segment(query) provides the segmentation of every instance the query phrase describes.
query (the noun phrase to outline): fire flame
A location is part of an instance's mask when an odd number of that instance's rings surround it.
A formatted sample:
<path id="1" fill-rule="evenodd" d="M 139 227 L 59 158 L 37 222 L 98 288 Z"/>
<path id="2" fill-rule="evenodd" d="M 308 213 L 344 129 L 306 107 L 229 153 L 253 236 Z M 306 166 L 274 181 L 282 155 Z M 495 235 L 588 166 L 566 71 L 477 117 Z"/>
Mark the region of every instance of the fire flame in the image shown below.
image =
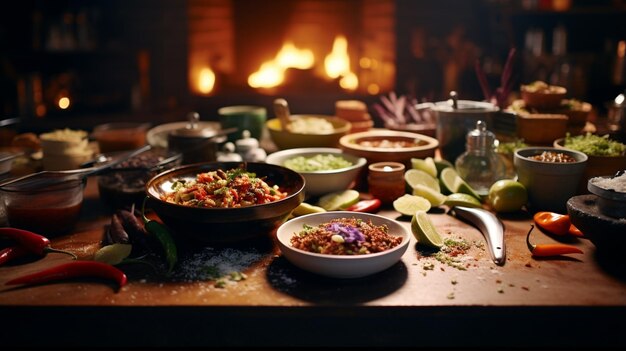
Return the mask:
<path id="1" fill-rule="evenodd" d="M 348 44 L 347 39 L 343 36 L 337 36 L 334 41 L 332 50 L 330 54 L 326 56 L 324 62 L 324 66 L 326 70 L 326 73 L 329 77 L 334 79 L 347 74 L 350 73 L 350 62 L 348 52 Z"/>
<path id="2" fill-rule="evenodd" d="M 215 84 L 216 77 L 214 72 L 208 66 L 200 70 L 197 89 L 203 94 L 208 94 L 212 92 L 214 88 Z"/>
<path id="3" fill-rule="evenodd" d="M 248 79 L 248 84 L 254 88 L 269 88 L 279 86 L 284 80 L 284 73 L 288 68 L 307 69 L 313 67 L 314 63 L 314 56 L 312 51 L 308 49 L 298 49 L 292 42 L 286 42 L 273 60 L 264 62 L 261 66 L 259 70 L 251 74 Z"/>

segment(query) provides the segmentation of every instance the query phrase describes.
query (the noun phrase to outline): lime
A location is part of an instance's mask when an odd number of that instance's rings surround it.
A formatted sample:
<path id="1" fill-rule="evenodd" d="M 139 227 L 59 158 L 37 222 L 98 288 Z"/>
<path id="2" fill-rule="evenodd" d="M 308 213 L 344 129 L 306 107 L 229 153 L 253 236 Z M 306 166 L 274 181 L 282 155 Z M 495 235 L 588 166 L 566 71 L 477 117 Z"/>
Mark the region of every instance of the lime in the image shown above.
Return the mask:
<path id="1" fill-rule="evenodd" d="M 441 248 L 443 245 L 443 240 L 441 236 L 437 231 L 434 225 L 425 211 L 417 211 L 414 215 L 411 222 L 411 229 L 413 234 L 417 240 L 418 244 L 427 246 L 435 248 Z"/>
<path id="2" fill-rule="evenodd" d="M 481 208 L 482 206 L 481 202 L 474 197 L 470 195 L 463 193 L 454 193 L 447 196 L 446 201 L 445 199 L 444 204 L 450 207 L 455 206 L 463 206 L 468 207 Z"/>
<path id="3" fill-rule="evenodd" d="M 480 195 L 464 180 L 460 177 L 454 168 L 449 167 L 443 169 L 439 177 L 443 188 L 444 192 L 449 194 L 454 193 L 464 193 L 472 196 L 481 201 Z"/>
<path id="4" fill-rule="evenodd" d="M 394 209 L 404 215 L 409 216 L 414 215 L 416 211 L 426 211 L 430 210 L 431 206 L 430 202 L 426 199 L 420 196 L 406 194 L 394 200 L 393 205 Z"/>
<path id="5" fill-rule="evenodd" d="M 132 244 L 113 243 L 115 244 L 107 245 L 102 247 L 95 253 L 94 258 L 95 261 L 106 263 L 113 265 L 119 264 L 126 258 L 129 256 L 132 250 Z"/>
<path id="6" fill-rule="evenodd" d="M 422 185 L 418 185 L 413 188 L 413 194 L 424 198 L 428 200 L 432 207 L 436 207 L 441 205 L 445 202 L 446 196 L 442 194 L 438 191 L 436 191 L 428 187 Z"/>
<path id="7" fill-rule="evenodd" d="M 527 191 L 523 184 L 520 183 L 511 179 L 504 179 L 495 182 L 490 188 L 487 201 L 496 212 L 514 212 L 520 210 L 527 203 L 528 197 Z"/>
<path id="8" fill-rule="evenodd" d="M 440 192 L 440 187 L 438 179 L 421 170 L 415 169 L 409 169 L 404 173 L 404 178 L 407 183 L 411 188 L 415 188 L 418 185 L 422 185 L 432 189 L 436 191 L 436 192 Z"/>
<path id="9" fill-rule="evenodd" d="M 424 159 L 415 158 L 411 158 L 412 169 L 416 169 L 421 170 L 425 172 L 433 177 L 437 177 L 437 170 L 434 159 L 432 157 L 428 157 Z"/>
<path id="10" fill-rule="evenodd" d="M 318 202 L 319 206 L 328 211 L 339 210 L 344 209 L 358 202 L 360 195 L 358 191 L 351 189 L 340 191 L 327 194 L 321 197 Z"/>
<path id="11" fill-rule="evenodd" d="M 443 169 L 439 175 L 439 177 L 442 187 L 442 191 L 449 194 L 457 192 L 455 186 L 456 178 L 459 176 L 453 167 L 449 167 Z"/>
<path id="12" fill-rule="evenodd" d="M 451 164 L 448 160 L 442 159 L 438 159 L 434 161 L 437 170 L 437 174 L 440 174 L 441 172 L 444 168 L 453 167 L 452 162 Z"/>
<path id="13" fill-rule="evenodd" d="M 302 202 L 301 204 L 292 211 L 292 215 L 295 216 L 300 216 L 308 214 L 324 212 L 326 212 L 327 211 L 323 208 L 318 206 L 312 205 L 308 203 Z"/>

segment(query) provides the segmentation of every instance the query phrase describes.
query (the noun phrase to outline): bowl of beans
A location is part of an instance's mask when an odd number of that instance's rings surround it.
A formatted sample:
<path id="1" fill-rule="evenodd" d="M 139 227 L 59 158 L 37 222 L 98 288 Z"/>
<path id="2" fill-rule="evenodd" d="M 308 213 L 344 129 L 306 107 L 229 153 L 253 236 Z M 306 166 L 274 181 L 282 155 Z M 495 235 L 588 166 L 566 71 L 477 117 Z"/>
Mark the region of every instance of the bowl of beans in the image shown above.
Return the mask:
<path id="1" fill-rule="evenodd" d="M 267 236 L 278 228 L 304 199 L 304 178 L 296 172 L 287 168 L 273 164 L 250 162 L 209 162 L 178 167 L 161 173 L 150 179 L 146 186 L 147 204 L 172 231 L 200 243 L 211 244 L 229 244 Z"/>
<path id="2" fill-rule="evenodd" d="M 438 140 L 432 137 L 418 133 L 381 129 L 376 129 L 363 132 L 348 134 L 340 139 L 340 146 L 346 153 L 366 158 L 369 164 L 379 162 L 399 162 L 404 163 L 407 167 L 411 167 L 411 158 L 420 158 L 433 157 L 439 144 Z"/>
<path id="3" fill-rule="evenodd" d="M 283 166 L 293 170 L 301 174 L 306 179 L 305 190 L 306 197 L 310 197 L 319 196 L 324 194 L 347 189 L 354 186 L 354 182 L 358 179 L 359 175 L 363 170 L 367 162 L 365 158 L 345 153 L 340 148 L 298 148 L 274 152 L 265 159 L 267 163 Z"/>
<path id="4" fill-rule="evenodd" d="M 182 157 L 180 153 L 172 152 L 162 149 L 150 149 L 126 160 L 108 169 L 97 177 L 98 188 L 101 201 L 113 209 L 130 207 L 134 204 L 139 207 L 145 197 L 145 186 L 148 180 L 159 173 L 166 170 L 180 165 Z M 111 153 L 102 154 L 97 157 L 97 165 L 105 164 L 114 159 L 120 152 L 113 152 Z"/>
<path id="5" fill-rule="evenodd" d="M 534 211 L 550 211 L 565 213 L 567 200 L 577 194 L 579 185 L 587 165 L 588 156 L 579 151 L 549 147 L 528 147 L 519 149 L 514 152 L 514 164 L 518 180 L 527 188 L 530 208 Z"/>
<path id="6" fill-rule="evenodd" d="M 408 248 L 411 235 L 409 229 L 393 219 L 373 214 L 344 211 L 332 211 L 323 213 L 317 213 L 294 218 L 281 225 L 277 231 L 278 245 L 284 257 L 297 267 L 319 275 L 335 278 L 358 278 L 382 272 L 398 263 Z"/>

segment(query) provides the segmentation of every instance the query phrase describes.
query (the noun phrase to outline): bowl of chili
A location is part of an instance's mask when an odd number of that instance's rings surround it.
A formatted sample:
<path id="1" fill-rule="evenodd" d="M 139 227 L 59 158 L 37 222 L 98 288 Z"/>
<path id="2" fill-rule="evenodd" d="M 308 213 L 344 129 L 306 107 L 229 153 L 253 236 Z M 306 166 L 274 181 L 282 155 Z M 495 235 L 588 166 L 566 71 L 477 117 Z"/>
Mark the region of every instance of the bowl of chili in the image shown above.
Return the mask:
<path id="1" fill-rule="evenodd" d="M 374 214 L 345 211 L 332 211 L 301 216 L 290 220 L 283 224 L 277 231 L 278 245 L 285 258 L 293 264 L 298 267 L 316 274 L 336 278 L 358 278 L 381 272 L 398 263 L 408 248 L 411 236 L 409 229 L 393 219 Z"/>
<path id="2" fill-rule="evenodd" d="M 159 218 L 176 234 L 204 243 L 233 243 L 268 235 L 278 228 L 304 199 L 304 178 L 296 172 L 281 166 L 263 163 L 209 162 L 178 167 L 161 173 L 149 180 L 146 185 L 147 206 L 155 211 Z"/>

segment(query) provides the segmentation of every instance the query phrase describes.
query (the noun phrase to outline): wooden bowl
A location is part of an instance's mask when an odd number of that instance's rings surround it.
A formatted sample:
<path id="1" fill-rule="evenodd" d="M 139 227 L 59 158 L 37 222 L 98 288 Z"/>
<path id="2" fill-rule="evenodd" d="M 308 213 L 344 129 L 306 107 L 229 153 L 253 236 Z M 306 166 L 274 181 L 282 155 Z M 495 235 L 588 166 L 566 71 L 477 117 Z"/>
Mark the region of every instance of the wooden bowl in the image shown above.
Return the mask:
<path id="1" fill-rule="evenodd" d="M 530 114 L 520 113 L 516 115 L 516 126 L 517 136 L 523 139 L 525 143 L 535 145 L 550 145 L 557 139 L 562 138 L 566 135 L 568 123 L 568 117 L 561 114 Z"/>
<path id="2" fill-rule="evenodd" d="M 521 96 L 527 106 L 535 108 L 558 108 L 561 104 L 561 100 L 565 98 L 568 90 L 565 87 L 548 85 L 542 82 L 535 82 L 530 84 L 521 86 Z"/>

